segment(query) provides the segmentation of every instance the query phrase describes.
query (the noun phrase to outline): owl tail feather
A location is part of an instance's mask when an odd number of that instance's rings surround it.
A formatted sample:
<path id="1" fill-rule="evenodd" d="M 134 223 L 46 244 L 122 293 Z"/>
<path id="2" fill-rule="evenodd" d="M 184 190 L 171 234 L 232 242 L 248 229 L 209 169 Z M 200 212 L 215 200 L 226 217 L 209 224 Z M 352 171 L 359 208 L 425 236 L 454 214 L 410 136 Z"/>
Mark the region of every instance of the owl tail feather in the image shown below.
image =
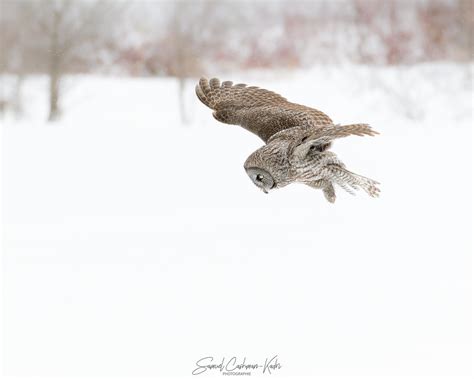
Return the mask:
<path id="1" fill-rule="evenodd" d="M 354 173 L 342 167 L 333 165 L 330 169 L 332 171 L 333 175 L 334 182 L 349 193 L 354 194 L 353 190 L 359 190 L 361 187 L 370 197 L 378 197 L 380 193 L 380 189 L 376 185 L 381 184 L 374 180 Z"/>

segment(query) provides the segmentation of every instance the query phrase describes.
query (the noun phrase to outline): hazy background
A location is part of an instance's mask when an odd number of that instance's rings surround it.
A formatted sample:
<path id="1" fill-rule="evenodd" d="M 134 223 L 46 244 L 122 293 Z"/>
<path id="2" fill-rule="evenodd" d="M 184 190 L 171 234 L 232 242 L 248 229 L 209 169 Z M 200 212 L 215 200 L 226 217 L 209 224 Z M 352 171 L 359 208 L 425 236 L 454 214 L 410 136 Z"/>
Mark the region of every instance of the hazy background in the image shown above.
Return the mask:
<path id="1" fill-rule="evenodd" d="M 472 58 L 472 41 L 473 29 L 472 0 L 421 0 L 417 1 L 389 0 L 380 1 L 370 0 L 306 1 L 287 2 L 283 1 L 93 1 L 14 1 L 2 0 L 0 20 L 2 50 L 0 72 L 14 77 L 13 82 L 4 83 L 0 102 L 2 112 L 19 117 L 28 110 L 25 97 L 25 80 L 34 75 L 48 76 L 48 120 L 57 119 L 63 109 L 62 104 L 68 88 L 63 81 L 65 76 L 75 74 L 96 74 L 119 77 L 176 78 L 182 121 L 189 122 L 183 99 L 187 81 L 202 76 L 260 69 L 267 71 L 305 69 L 318 64 L 329 65 L 359 64 L 381 66 L 410 65 L 429 62 L 469 62 Z"/>
<path id="2" fill-rule="evenodd" d="M 217 360 L 234 356 L 260 362 L 278 353 L 282 367 L 277 377 L 471 377 L 472 267 L 472 61 L 473 1 L 257 1 L 164 2 L 144 1 L 0 1 L 1 59 L 3 270 L 3 320 L 4 374 L 9 376 L 80 377 L 189 377 L 198 359 L 211 355 Z M 194 85 L 202 75 L 269 88 L 292 100 L 324 111 L 337 123 L 366 122 L 382 134 L 373 138 L 350 137 L 336 142 L 333 148 L 349 169 L 382 182 L 380 199 L 337 192 L 336 204 L 328 204 L 321 193 L 302 185 L 293 185 L 264 196 L 243 171 L 243 161 L 263 142 L 239 127 L 217 123 L 194 95 Z"/>

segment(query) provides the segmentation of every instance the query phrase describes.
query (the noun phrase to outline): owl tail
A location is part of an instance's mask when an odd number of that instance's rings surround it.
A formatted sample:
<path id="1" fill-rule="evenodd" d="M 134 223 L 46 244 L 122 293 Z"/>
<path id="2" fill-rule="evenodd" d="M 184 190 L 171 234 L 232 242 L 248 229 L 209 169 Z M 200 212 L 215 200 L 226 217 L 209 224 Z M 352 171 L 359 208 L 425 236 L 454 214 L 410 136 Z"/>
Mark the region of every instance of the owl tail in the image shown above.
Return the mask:
<path id="1" fill-rule="evenodd" d="M 357 191 L 361 187 L 370 197 L 378 197 L 380 193 L 380 189 L 376 185 L 381 184 L 374 180 L 354 173 L 342 167 L 333 165 L 330 169 L 332 171 L 333 177 L 334 182 L 349 193 L 354 194 L 353 190 Z"/>

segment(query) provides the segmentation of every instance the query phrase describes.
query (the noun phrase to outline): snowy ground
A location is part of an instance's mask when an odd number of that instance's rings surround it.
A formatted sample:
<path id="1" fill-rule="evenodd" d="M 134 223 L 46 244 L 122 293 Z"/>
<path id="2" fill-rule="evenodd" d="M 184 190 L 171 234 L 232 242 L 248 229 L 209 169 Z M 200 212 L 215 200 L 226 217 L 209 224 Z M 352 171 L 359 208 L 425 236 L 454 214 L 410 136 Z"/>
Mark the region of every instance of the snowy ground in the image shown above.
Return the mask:
<path id="1" fill-rule="evenodd" d="M 194 99 L 193 85 L 189 84 L 188 111 L 194 122 L 189 126 L 180 126 L 174 80 L 83 77 L 68 78 L 62 122 L 45 125 L 44 79 L 36 78 L 26 81 L 24 96 L 30 110 L 23 121 L 5 120 L 3 130 L 4 310 L 5 373 L 11 375 L 70 375 L 189 376 L 199 358 L 209 355 L 263 360 L 278 353 L 282 368 L 279 376 L 316 375 L 469 375 L 471 352 L 472 105 L 469 67 L 444 64 L 398 69 L 370 69 L 362 67 L 316 68 L 310 71 L 260 76 L 256 73 L 221 78 L 269 87 L 294 101 L 318 107 L 339 123 L 368 122 L 382 134 L 375 138 L 352 138 L 336 142 L 334 149 L 351 170 L 382 182 L 380 199 L 338 193 L 336 204 L 328 204 L 320 193 L 299 184 L 265 195 L 254 187 L 241 166 L 248 155 L 262 144 L 258 138 L 236 127 L 216 123 L 208 110 Z"/>

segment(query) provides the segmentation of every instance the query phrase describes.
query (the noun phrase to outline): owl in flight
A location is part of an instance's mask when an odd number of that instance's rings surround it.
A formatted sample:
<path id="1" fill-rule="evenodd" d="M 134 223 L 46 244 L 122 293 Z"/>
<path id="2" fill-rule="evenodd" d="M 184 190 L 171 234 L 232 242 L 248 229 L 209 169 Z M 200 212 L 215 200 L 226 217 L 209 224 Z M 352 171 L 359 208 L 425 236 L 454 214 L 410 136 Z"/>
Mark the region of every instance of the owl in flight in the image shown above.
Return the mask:
<path id="1" fill-rule="evenodd" d="M 380 191 L 377 186 L 378 182 L 349 171 L 330 149 L 332 140 L 352 135 L 361 136 L 379 134 L 366 124 L 335 125 L 327 115 L 315 109 L 290 102 L 283 97 L 273 92 L 253 86 L 242 84 L 233 85 L 231 81 L 220 82 L 217 78 L 209 79 L 201 78 L 196 88 L 196 93 L 201 102 L 213 110 L 214 119 L 224 123 L 239 125 L 260 137 L 266 144 L 248 156 L 244 166 L 246 172 L 255 185 L 266 193 L 273 189 L 281 188 L 294 182 L 303 183 L 313 188 L 322 190 L 325 197 L 332 204 L 336 199 L 335 184 L 350 193 L 361 188 L 372 197 L 377 197 Z"/>

